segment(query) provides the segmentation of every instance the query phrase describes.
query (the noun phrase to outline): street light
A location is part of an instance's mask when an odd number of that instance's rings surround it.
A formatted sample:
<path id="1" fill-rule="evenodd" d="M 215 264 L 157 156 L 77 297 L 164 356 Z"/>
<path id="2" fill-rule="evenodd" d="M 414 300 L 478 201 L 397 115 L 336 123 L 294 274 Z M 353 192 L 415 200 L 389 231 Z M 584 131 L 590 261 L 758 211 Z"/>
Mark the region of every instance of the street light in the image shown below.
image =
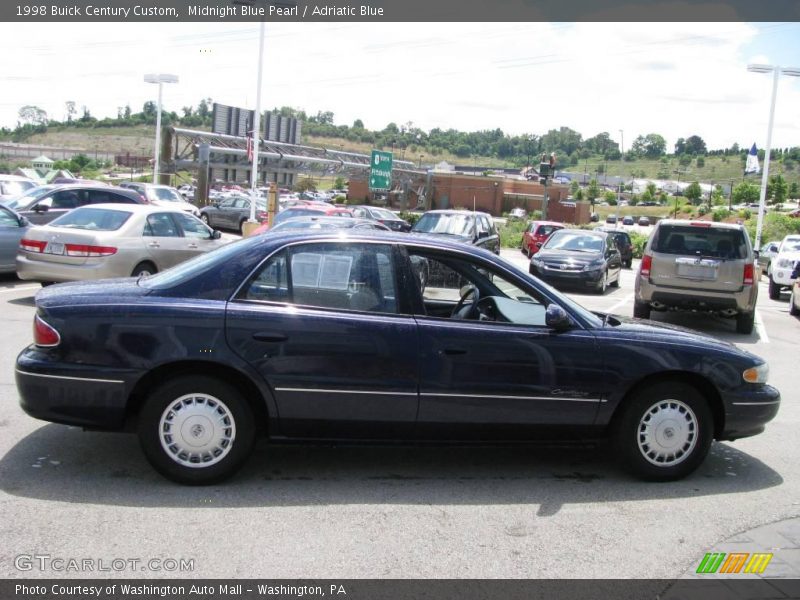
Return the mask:
<path id="1" fill-rule="evenodd" d="M 154 156 L 153 183 L 157 184 L 158 182 L 160 155 L 161 120 L 162 104 L 162 89 L 164 83 L 178 83 L 179 80 L 177 75 L 167 74 L 144 74 L 144 81 L 148 83 L 158 84 L 158 93 L 157 116 Z"/>
<path id="2" fill-rule="evenodd" d="M 777 65 L 754 64 L 750 64 L 746 67 L 749 72 L 762 73 L 773 73 L 773 84 L 768 126 L 768 130 L 765 150 L 764 169 L 763 169 L 756 231 L 755 250 L 759 250 L 763 225 L 763 218 L 765 209 L 766 191 L 768 180 L 770 156 L 771 152 L 771 141 L 774 119 L 778 82 L 779 78 L 781 74 L 794 77 L 800 77 L 800 68 L 794 67 L 781 67 Z"/>
<path id="3" fill-rule="evenodd" d="M 624 179 L 623 170 L 624 172 L 624 134 L 622 128 L 619 131 L 621 135 L 620 152 L 621 169 L 620 174 L 620 186 L 618 196 L 618 206 L 621 201 L 622 191 Z"/>
<path id="4" fill-rule="evenodd" d="M 420 154 L 419 157 L 419 169 L 421 169 L 421 167 L 422 159 L 424 158 L 424 154 Z"/>

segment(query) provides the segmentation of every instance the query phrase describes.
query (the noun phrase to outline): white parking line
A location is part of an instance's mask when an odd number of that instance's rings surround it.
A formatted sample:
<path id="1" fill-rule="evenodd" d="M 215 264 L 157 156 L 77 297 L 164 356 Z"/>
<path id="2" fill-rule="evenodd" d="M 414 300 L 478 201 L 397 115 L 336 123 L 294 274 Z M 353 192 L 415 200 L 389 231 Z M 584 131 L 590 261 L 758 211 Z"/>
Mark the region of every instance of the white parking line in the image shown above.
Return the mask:
<path id="1" fill-rule="evenodd" d="M 764 343 L 770 343 L 769 337 L 768 337 L 766 329 L 761 318 L 760 311 L 756 310 L 755 313 L 755 324 L 756 330 L 760 339 Z"/>
<path id="2" fill-rule="evenodd" d="M 41 287 L 40 285 L 37 285 L 33 286 L 29 286 L 19 287 L 4 289 L 0 289 L 0 293 L 16 292 L 17 291 L 36 289 L 40 289 Z"/>
<path id="3" fill-rule="evenodd" d="M 613 313 L 615 310 L 629 302 L 633 299 L 633 294 L 630 294 L 620 301 L 616 303 L 604 311 L 608 313 Z"/>

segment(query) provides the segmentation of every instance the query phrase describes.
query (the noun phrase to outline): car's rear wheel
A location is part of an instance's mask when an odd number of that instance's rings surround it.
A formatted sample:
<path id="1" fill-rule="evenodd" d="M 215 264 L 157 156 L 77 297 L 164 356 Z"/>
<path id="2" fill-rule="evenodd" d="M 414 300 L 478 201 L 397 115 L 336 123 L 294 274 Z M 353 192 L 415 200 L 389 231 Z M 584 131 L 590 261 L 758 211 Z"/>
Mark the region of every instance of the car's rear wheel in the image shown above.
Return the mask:
<path id="1" fill-rule="evenodd" d="M 626 268 L 631 269 L 632 267 L 632 258 L 628 260 L 627 260 L 625 264 Z"/>
<path id="2" fill-rule="evenodd" d="M 769 280 L 769 298 L 773 300 L 779 300 L 780 296 L 780 286 L 776 283 L 774 281 L 770 275 Z"/>
<path id="3" fill-rule="evenodd" d="M 151 262 L 147 261 L 143 261 L 136 265 L 132 271 L 131 276 L 135 277 L 148 276 L 152 275 L 158 272 L 158 269 Z"/>
<path id="4" fill-rule="evenodd" d="M 755 312 L 749 312 L 747 313 L 738 313 L 736 316 L 736 329 L 737 333 L 744 334 L 748 334 L 752 333 L 754 326 L 754 322 Z"/>
<path id="5" fill-rule="evenodd" d="M 203 213 L 200 215 L 200 219 L 207 225 L 209 225 L 209 218 L 207 214 Z"/>
<path id="6" fill-rule="evenodd" d="M 708 453 L 713 436 L 713 419 L 709 406 L 697 389 L 683 382 L 663 382 L 643 389 L 630 398 L 615 422 L 613 430 L 614 441 L 618 455 L 626 469 L 638 477 L 653 481 L 668 481 L 683 478 L 695 470 L 702 462 Z"/>
<path id="7" fill-rule="evenodd" d="M 239 233 L 242 235 L 244 235 L 245 224 L 247 220 L 248 219 L 242 219 L 239 224 Z"/>
<path id="8" fill-rule="evenodd" d="M 789 311 L 791 316 L 796 316 L 800 315 L 800 308 L 799 310 L 796 303 L 797 299 L 795 296 L 795 286 L 793 286 L 792 291 L 790 297 Z"/>
<path id="9" fill-rule="evenodd" d="M 649 304 L 642 302 L 634 301 L 633 313 L 633 317 L 643 319 L 649 319 L 651 312 L 651 308 Z"/>
<path id="10" fill-rule="evenodd" d="M 141 445 L 147 459 L 158 472 L 176 482 L 193 485 L 213 484 L 232 476 L 242 465 L 251 453 L 255 438 L 255 427 L 253 411 L 239 391 L 225 382 L 208 376 L 196 375 L 175 378 L 156 389 L 150 396 L 140 413 L 138 433 Z"/>

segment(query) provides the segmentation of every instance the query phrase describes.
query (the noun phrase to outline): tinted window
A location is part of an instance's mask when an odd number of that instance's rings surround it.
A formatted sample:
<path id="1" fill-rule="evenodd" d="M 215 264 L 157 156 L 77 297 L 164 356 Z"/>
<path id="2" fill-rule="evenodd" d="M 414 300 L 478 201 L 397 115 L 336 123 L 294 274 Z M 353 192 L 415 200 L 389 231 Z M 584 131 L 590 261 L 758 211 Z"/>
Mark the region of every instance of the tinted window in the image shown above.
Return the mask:
<path id="1" fill-rule="evenodd" d="M 61 216 L 50 223 L 51 226 L 90 230 L 105 231 L 113 231 L 117 230 L 131 217 L 131 213 L 124 211 L 118 211 L 99 208 L 86 207 L 82 207 Z"/>
<path id="2" fill-rule="evenodd" d="M 148 216 L 146 222 L 143 235 L 151 237 L 180 237 L 180 234 L 170 214 L 166 213 L 156 213 Z"/>
<path id="3" fill-rule="evenodd" d="M 732 259 L 742 259 L 747 257 L 748 252 L 746 240 L 743 231 L 734 229 L 706 227 L 686 225 L 666 225 L 659 228 L 652 243 L 652 250 L 659 253 L 679 255 L 696 255 Z"/>
<path id="4" fill-rule="evenodd" d="M 6 209 L 0 205 L 0 226 L 9 227 L 20 227 L 20 224 L 16 216 Z"/>
<path id="5" fill-rule="evenodd" d="M 464 235 L 473 236 L 473 218 L 471 214 L 467 214 L 425 213 L 413 228 L 417 232 L 441 234 Z"/>
<path id="6" fill-rule="evenodd" d="M 24 195 L 8 201 L 7 204 L 10 208 L 17 210 L 21 210 L 25 209 L 38 199 L 49 193 L 53 188 L 53 186 L 42 186 L 31 190 Z"/>

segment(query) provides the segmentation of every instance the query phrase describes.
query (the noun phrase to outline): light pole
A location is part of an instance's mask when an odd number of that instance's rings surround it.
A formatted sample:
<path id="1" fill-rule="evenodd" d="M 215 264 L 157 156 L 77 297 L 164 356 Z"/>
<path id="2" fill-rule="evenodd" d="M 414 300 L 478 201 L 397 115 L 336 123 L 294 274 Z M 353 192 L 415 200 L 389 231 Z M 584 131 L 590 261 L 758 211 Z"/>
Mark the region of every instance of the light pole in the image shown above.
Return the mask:
<path id="1" fill-rule="evenodd" d="M 424 154 L 420 154 L 419 157 L 419 169 L 421 169 L 421 167 L 422 159 L 424 158 Z"/>
<path id="2" fill-rule="evenodd" d="M 178 76 L 170 74 L 162 74 L 144 74 L 144 82 L 158 84 L 158 98 L 155 143 L 154 154 L 153 183 L 158 184 L 159 167 L 160 157 L 162 97 L 162 89 L 164 83 L 178 83 Z"/>
<path id="3" fill-rule="evenodd" d="M 768 181 L 769 167 L 771 148 L 771 141 L 774 119 L 778 82 L 780 75 L 782 74 L 795 77 L 800 77 L 800 68 L 794 67 L 781 67 L 777 65 L 749 64 L 746 69 L 751 72 L 762 73 L 773 72 L 773 82 L 771 102 L 766 143 L 764 164 L 760 194 L 759 208 L 757 221 L 756 234 L 756 238 L 754 244 L 754 249 L 758 251 L 760 246 L 766 197 L 766 189 Z"/>
<path id="4" fill-rule="evenodd" d="M 618 206 L 621 201 L 622 191 L 624 179 L 624 174 L 623 176 L 624 168 L 624 134 L 621 128 L 619 131 L 621 135 L 620 152 L 621 169 L 620 174 L 620 184 L 618 196 Z"/>

